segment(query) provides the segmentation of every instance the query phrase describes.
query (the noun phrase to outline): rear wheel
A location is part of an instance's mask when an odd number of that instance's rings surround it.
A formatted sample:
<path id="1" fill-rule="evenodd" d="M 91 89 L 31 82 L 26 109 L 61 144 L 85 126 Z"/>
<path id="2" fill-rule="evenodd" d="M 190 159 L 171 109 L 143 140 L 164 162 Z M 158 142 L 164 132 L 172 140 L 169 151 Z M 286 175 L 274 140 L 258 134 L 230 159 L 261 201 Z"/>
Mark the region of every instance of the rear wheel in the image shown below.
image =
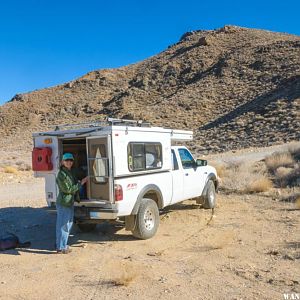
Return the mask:
<path id="1" fill-rule="evenodd" d="M 204 197 L 203 207 L 207 209 L 210 209 L 215 208 L 216 202 L 216 195 L 214 182 L 211 180 L 209 180 L 207 184 L 207 191 L 205 196 Z"/>
<path id="2" fill-rule="evenodd" d="M 133 236 L 134 236 L 140 239 L 148 239 L 154 236 L 157 231 L 159 224 L 159 212 L 158 207 L 155 201 L 151 199 L 143 198 L 139 207 L 137 215 L 135 217 L 135 225 L 133 230 L 132 231 Z"/>
<path id="3" fill-rule="evenodd" d="M 83 224 L 78 223 L 77 226 L 79 227 L 80 231 L 85 232 L 89 232 L 93 231 L 96 227 L 97 224 L 87 224 L 81 223 Z"/>

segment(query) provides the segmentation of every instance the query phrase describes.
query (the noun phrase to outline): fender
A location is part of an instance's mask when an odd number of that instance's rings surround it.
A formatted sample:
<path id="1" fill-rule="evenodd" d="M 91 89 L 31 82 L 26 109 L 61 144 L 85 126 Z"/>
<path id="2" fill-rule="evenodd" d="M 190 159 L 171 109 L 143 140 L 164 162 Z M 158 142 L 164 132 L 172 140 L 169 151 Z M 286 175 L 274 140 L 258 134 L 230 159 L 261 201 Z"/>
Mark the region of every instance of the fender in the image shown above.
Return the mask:
<path id="1" fill-rule="evenodd" d="M 206 195 L 208 186 L 207 184 L 209 180 L 212 180 L 214 182 L 216 190 L 217 190 L 218 186 L 218 181 L 216 176 L 217 175 L 213 173 L 209 173 L 206 179 L 206 181 L 205 186 L 202 192 L 201 197 L 204 197 Z"/>
<path id="2" fill-rule="evenodd" d="M 136 215 L 138 212 L 139 207 L 141 202 L 144 197 L 145 194 L 151 191 L 155 192 L 156 196 L 157 194 L 158 202 L 158 209 L 163 208 L 163 197 L 161 191 L 158 186 L 157 186 L 153 184 L 148 184 L 150 185 L 147 185 L 141 190 L 131 213 L 131 215 Z"/>

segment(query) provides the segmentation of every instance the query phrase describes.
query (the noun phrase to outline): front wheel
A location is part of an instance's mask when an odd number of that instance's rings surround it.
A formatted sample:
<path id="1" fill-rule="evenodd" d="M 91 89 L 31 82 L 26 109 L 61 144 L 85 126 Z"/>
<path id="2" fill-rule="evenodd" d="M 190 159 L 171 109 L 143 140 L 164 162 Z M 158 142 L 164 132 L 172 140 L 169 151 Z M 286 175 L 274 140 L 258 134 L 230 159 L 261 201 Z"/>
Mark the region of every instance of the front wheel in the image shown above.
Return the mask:
<path id="1" fill-rule="evenodd" d="M 211 180 L 209 180 L 207 184 L 207 189 L 206 193 L 204 197 L 204 201 L 203 206 L 204 208 L 209 209 L 215 208 L 216 204 L 216 195 L 214 182 Z"/>
<path id="2" fill-rule="evenodd" d="M 139 207 L 137 215 L 135 217 L 135 225 L 133 230 L 132 231 L 133 236 L 134 236 L 140 239 L 148 239 L 154 236 L 157 231 L 159 224 L 159 212 L 158 207 L 155 201 L 151 199 L 143 198 Z"/>

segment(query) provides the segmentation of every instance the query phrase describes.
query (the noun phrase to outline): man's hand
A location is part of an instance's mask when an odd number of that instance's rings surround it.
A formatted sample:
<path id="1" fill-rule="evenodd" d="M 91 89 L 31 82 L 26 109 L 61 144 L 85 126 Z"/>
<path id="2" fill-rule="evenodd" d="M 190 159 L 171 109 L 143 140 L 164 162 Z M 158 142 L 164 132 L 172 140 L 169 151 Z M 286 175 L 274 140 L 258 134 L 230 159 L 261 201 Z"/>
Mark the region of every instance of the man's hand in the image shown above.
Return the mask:
<path id="1" fill-rule="evenodd" d="M 80 185 L 84 185 L 88 180 L 88 176 L 84 178 L 83 178 L 80 183 L 82 184 Z"/>

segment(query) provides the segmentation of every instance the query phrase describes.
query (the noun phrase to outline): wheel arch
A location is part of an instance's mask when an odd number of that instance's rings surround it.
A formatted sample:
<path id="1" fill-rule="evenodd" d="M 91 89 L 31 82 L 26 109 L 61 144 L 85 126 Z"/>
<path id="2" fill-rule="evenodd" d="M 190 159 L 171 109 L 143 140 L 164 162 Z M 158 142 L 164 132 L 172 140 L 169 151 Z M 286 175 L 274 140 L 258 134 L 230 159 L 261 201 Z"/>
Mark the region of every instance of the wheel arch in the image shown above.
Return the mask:
<path id="1" fill-rule="evenodd" d="M 140 192 L 137 198 L 137 200 L 135 204 L 131 213 L 132 215 L 136 215 L 138 211 L 140 204 L 143 198 L 146 198 L 154 200 L 156 202 L 159 209 L 163 208 L 163 198 L 162 193 L 160 189 L 157 185 L 152 184 L 148 184 L 150 185 L 145 186 Z"/>
<path id="2" fill-rule="evenodd" d="M 207 192 L 208 186 L 209 179 L 210 180 L 212 180 L 215 186 L 216 191 L 218 187 L 218 180 L 216 174 L 212 173 L 209 173 L 206 179 L 205 185 L 201 196 L 205 196 Z"/>

